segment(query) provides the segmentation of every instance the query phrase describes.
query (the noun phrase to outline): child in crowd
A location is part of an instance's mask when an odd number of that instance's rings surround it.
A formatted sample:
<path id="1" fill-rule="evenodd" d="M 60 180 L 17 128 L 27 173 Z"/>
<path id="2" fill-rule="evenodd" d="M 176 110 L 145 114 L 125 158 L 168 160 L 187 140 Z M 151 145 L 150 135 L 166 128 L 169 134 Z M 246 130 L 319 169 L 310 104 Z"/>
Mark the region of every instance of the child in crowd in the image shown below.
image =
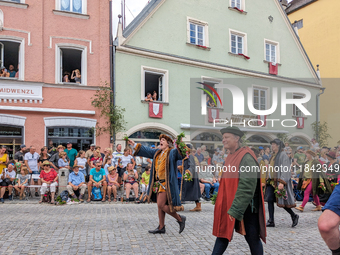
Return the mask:
<path id="1" fill-rule="evenodd" d="M 111 154 L 109 156 L 108 154 L 105 158 L 104 167 L 104 169 L 107 177 L 109 175 L 109 171 L 108 170 L 112 165 L 112 154 Z"/>
<path id="2" fill-rule="evenodd" d="M 142 181 L 141 179 L 142 188 L 142 192 L 145 193 L 146 193 L 148 188 L 150 176 L 150 172 L 151 166 L 149 165 L 145 168 L 145 172 L 142 175 Z"/>
<path id="3" fill-rule="evenodd" d="M 107 175 L 108 183 L 107 192 L 108 196 L 108 200 L 110 203 L 111 199 L 111 193 L 113 193 L 114 197 L 114 202 L 117 202 L 117 190 L 120 186 L 120 184 L 118 182 L 118 176 L 119 176 L 117 172 L 117 168 L 113 166 L 110 166 L 108 169 L 109 174 Z"/>
<path id="4" fill-rule="evenodd" d="M 20 175 L 18 177 L 18 181 L 14 188 L 20 195 L 19 194 L 19 198 L 21 201 L 24 196 L 25 198 L 24 190 L 27 185 L 28 187 L 28 183 L 30 176 L 29 177 L 28 172 L 27 167 L 22 167 L 21 170 Z"/>
<path id="5" fill-rule="evenodd" d="M 83 173 L 84 177 L 87 176 L 86 170 L 86 166 L 87 160 L 85 157 L 85 151 L 81 150 L 80 150 L 77 157 L 75 161 L 75 165 L 79 166 L 79 171 Z"/>
<path id="6" fill-rule="evenodd" d="M 67 155 L 66 152 L 61 152 L 59 153 L 59 157 L 58 164 L 59 168 L 65 168 L 70 169 L 69 164 L 69 163 L 66 158 Z"/>

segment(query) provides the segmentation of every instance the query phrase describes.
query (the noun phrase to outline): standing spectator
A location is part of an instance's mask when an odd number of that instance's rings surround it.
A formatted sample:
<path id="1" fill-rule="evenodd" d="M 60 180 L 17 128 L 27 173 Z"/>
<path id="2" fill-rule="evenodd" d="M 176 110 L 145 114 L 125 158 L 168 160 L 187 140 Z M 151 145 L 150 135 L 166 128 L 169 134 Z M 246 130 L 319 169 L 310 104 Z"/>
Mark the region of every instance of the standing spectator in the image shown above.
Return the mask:
<path id="1" fill-rule="evenodd" d="M 102 159 L 103 162 L 105 155 L 105 154 L 101 152 L 100 151 L 101 151 L 101 147 L 100 146 L 97 146 L 96 145 L 95 150 L 99 151 Z"/>
<path id="2" fill-rule="evenodd" d="M 131 163 L 127 163 L 126 170 L 124 173 L 123 178 L 124 182 L 125 180 L 126 192 L 126 202 L 129 202 L 129 197 L 131 188 L 133 188 L 135 197 L 135 200 L 137 200 L 138 194 L 138 185 L 137 181 L 138 177 L 137 171 L 133 169 L 133 164 Z"/>
<path id="3" fill-rule="evenodd" d="M 135 162 L 133 158 L 130 154 L 130 150 L 129 148 L 125 148 L 124 150 L 124 154 L 119 158 L 118 163 L 118 167 L 121 169 L 119 173 L 118 171 L 120 177 L 122 177 L 124 172 L 125 171 L 128 164 L 131 163 L 132 163 L 132 168 L 134 168 L 135 164 Z"/>
<path id="4" fill-rule="evenodd" d="M 75 164 L 73 167 L 73 171 L 69 174 L 68 181 L 67 189 L 69 194 L 74 198 L 77 199 L 77 197 L 73 191 L 80 190 L 79 201 L 83 202 L 84 201 L 83 199 L 86 189 L 85 178 L 82 172 L 79 171 L 79 166 Z"/>
<path id="5" fill-rule="evenodd" d="M 16 162 L 24 163 L 24 156 L 26 148 L 26 145 L 22 144 L 21 146 L 20 144 L 20 151 L 16 152 L 14 156 L 15 163 Z"/>
<path id="6" fill-rule="evenodd" d="M 111 165 L 108 169 L 109 174 L 107 176 L 108 182 L 107 193 L 108 197 L 108 201 L 111 202 L 111 193 L 113 193 L 114 197 L 114 202 L 117 202 L 117 188 L 121 187 L 120 186 L 120 184 L 118 182 L 118 175 L 116 167 L 112 166 Z"/>
<path id="7" fill-rule="evenodd" d="M 94 162 L 98 162 L 97 161 L 102 163 L 102 158 L 100 156 L 100 151 L 96 150 L 95 150 L 92 156 L 88 159 L 88 163 L 92 170 L 92 168 L 95 168 L 95 166 Z"/>
<path id="8" fill-rule="evenodd" d="M 93 155 L 93 151 L 95 150 L 96 145 L 95 144 L 91 144 L 90 147 L 90 149 L 86 151 L 85 156 L 85 157 L 87 160 Z"/>
<path id="9" fill-rule="evenodd" d="M 33 146 L 31 146 L 29 152 L 26 153 L 24 158 L 26 167 L 27 167 L 30 174 L 39 174 L 39 170 L 38 161 L 40 157 L 40 155 L 36 152 L 36 148 Z M 41 185 L 41 180 L 39 179 L 33 179 L 32 177 L 31 181 L 31 185 L 33 185 L 36 183 L 39 185 Z M 35 196 L 37 197 L 39 196 L 38 192 L 38 188 L 35 188 Z"/>
<path id="10" fill-rule="evenodd" d="M 142 188 L 142 192 L 145 193 L 146 193 L 148 188 L 150 177 L 150 172 L 151 166 L 149 165 L 145 168 L 145 172 L 142 175 L 142 181 L 141 179 Z"/>
<path id="11" fill-rule="evenodd" d="M 59 153 L 59 157 L 58 164 L 59 168 L 65 168 L 70 169 L 69 161 L 66 159 L 67 155 L 66 152 L 61 152 Z"/>
<path id="12" fill-rule="evenodd" d="M 315 138 L 312 138 L 311 140 L 312 144 L 312 148 L 316 150 L 319 149 L 319 142 L 318 144 Z"/>
<path id="13" fill-rule="evenodd" d="M 51 156 L 55 154 L 56 152 L 57 154 L 57 149 L 58 148 L 54 147 L 53 142 L 52 140 L 49 140 L 48 148 L 48 152 Z"/>
<path id="14" fill-rule="evenodd" d="M 72 78 L 75 82 L 80 84 L 81 82 L 81 74 L 79 70 L 80 69 L 75 69 L 77 70 L 73 70 L 71 76 L 71 80 Z"/>
<path id="15" fill-rule="evenodd" d="M 63 151 L 65 151 L 67 155 L 70 160 L 69 165 L 70 163 L 70 167 L 73 167 L 75 158 L 76 158 L 77 154 L 78 154 L 76 149 L 72 148 L 72 144 L 71 142 L 67 142 L 67 148 Z"/>
<path id="16" fill-rule="evenodd" d="M 88 198 L 87 202 L 89 203 L 91 200 L 91 194 L 93 186 L 99 188 L 103 187 L 103 197 L 102 202 L 105 202 L 106 199 L 105 199 L 107 187 L 106 177 L 105 175 L 105 171 L 102 167 L 102 162 L 100 161 L 95 161 L 92 163 L 96 166 L 90 170 L 90 178 L 88 184 Z"/>
<path id="17" fill-rule="evenodd" d="M 202 154 L 201 153 L 201 149 L 202 148 L 198 147 L 195 155 L 197 158 L 200 164 L 204 159 L 204 155 Z"/>
<path id="18" fill-rule="evenodd" d="M 261 159 L 264 154 L 264 148 L 261 146 L 259 146 L 259 153 L 261 157 Z"/>
<path id="19" fill-rule="evenodd" d="M 111 155 L 110 156 L 112 160 L 112 156 L 113 150 L 110 148 L 106 148 L 104 151 L 103 163 L 104 161 L 105 163 L 107 155 Z M 112 165 L 112 162 L 111 163 Z"/>
<path id="20" fill-rule="evenodd" d="M 57 153 L 54 154 L 50 159 L 51 167 L 55 169 L 56 170 L 60 169 L 59 168 L 58 162 L 59 160 L 59 156 L 60 152 L 64 152 L 65 147 L 63 145 L 59 145 L 57 148 Z M 66 157 L 66 160 L 69 161 L 69 159 L 70 158 Z"/>
<path id="21" fill-rule="evenodd" d="M 14 78 L 15 78 L 16 72 L 14 69 L 14 66 L 13 65 L 9 65 L 9 70 L 8 74 L 9 72 L 9 77 Z"/>
<path id="22" fill-rule="evenodd" d="M 294 156 L 294 165 L 296 165 L 300 170 L 300 168 L 304 163 L 306 160 L 306 154 L 305 154 L 302 146 L 299 146 L 297 149 L 297 151 Z"/>
<path id="23" fill-rule="evenodd" d="M 16 172 L 14 170 L 14 164 L 12 163 L 11 162 L 8 166 L 7 170 L 4 170 L 1 175 L 0 179 L 1 179 L 0 185 L 1 189 L 0 200 L 3 204 L 4 202 L 3 197 L 6 190 L 6 188 L 8 188 L 9 194 L 9 199 L 11 202 L 12 198 L 12 193 L 14 182 L 16 176 Z"/>
<path id="24" fill-rule="evenodd" d="M 269 163 L 271 156 L 270 151 L 270 147 L 269 146 L 265 148 L 265 152 L 263 156 L 262 157 L 263 160 L 267 160 Z"/>
<path id="25" fill-rule="evenodd" d="M 118 160 L 123 154 L 121 150 L 122 148 L 121 144 L 117 144 L 116 149 L 116 151 L 112 153 L 113 159 L 113 165 L 116 166 L 118 165 Z"/>
<path id="26" fill-rule="evenodd" d="M 75 161 L 75 166 L 76 164 L 79 168 L 79 171 L 85 176 L 87 176 L 86 170 L 86 166 L 87 160 L 85 156 L 85 151 L 81 150 L 80 150 L 78 154 L 78 156 Z"/>
<path id="27" fill-rule="evenodd" d="M 50 166 L 50 162 L 48 161 L 46 161 L 42 163 L 43 169 L 40 174 L 40 179 L 42 183 L 41 190 L 40 188 L 41 198 L 39 202 L 40 203 L 42 203 L 43 199 L 43 197 L 45 194 L 49 186 L 50 189 L 51 195 L 51 204 L 54 204 L 55 202 L 54 198 L 55 196 L 56 188 L 58 185 L 58 175 L 56 171 L 52 168 Z"/>
<path id="28" fill-rule="evenodd" d="M 149 93 L 148 91 L 147 96 L 145 99 L 146 102 L 152 102 L 153 101 L 150 91 Z"/>
<path id="29" fill-rule="evenodd" d="M 7 165 L 9 161 L 9 157 L 7 153 L 6 152 L 6 148 L 7 147 L 4 146 L 0 147 L 0 175 L 5 167 L 6 169 L 6 165 Z"/>
<path id="30" fill-rule="evenodd" d="M 321 164 L 327 164 L 329 161 L 326 155 L 328 152 L 328 150 L 327 150 L 323 148 L 322 147 L 320 154 L 319 160 Z"/>
<path id="31" fill-rule="evenodd" d="M 155 91 L 153 91 L 152 98 L 153 101 L 158 101 L 157 92 Z"/>
<path id="32" fill-rule="evenodd" d="M 48 150 L 46 146 L 45 145 L 42 149 L 41 147 L 41 151 L 40 156 L 38 161 L 39 163 L 39 169 L 43 170 L 42 169 L 41 164 L 45 161 L 49 161 L 50 157 L 50 156 L 47 152 Z"/>
<path id="33" fill-rule="evenodd" d="M 18 178 L 18 182 L 17 183 L 14 187 L 20 195 L 19 194 L 19 199 L 22 200 L 22 199 L 25 195 L 24 194 L 24 190 L 28 185 L 29 178 L 28 171 L 26 167 L 23 167 L 21 170 L 21 172 Z"/>

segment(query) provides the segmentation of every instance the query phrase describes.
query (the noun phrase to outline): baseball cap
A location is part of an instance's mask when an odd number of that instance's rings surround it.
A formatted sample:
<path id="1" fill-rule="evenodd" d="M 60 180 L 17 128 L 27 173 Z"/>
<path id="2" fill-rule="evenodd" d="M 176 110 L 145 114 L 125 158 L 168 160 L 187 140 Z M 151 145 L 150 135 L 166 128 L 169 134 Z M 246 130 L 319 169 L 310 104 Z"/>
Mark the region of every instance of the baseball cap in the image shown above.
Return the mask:
<path id="1" fill-rule="evenodd" d="M 151 145 L 151 148 L 155 148 L 155 145 Z"/>
<path id="2" fill-rule="evenodd" d="M 26 147 L 27 146 L 23 144 L 21 145 L 20 146 L 21 149 Z"/>
<path id="3" fill-rule="evenodd" d="M 259 148 L 260 150 L 264 149 L 261 145 Z"/>
<path id="4" fill-rule="evenodd" d="M 73 144 L 71 142 L 67 142 L 67 144 Z"/>
<path id="5" fill-rule="evenodd" d="M 95 144 L 91 144 L 90 147 L 95 147 L 96 145 Z"/>
<path id="6" fill-rule="evenodd" d="M 297 147 L 297 150 L 304 149 L 302 148 L 304 147 L 301 146 Z"/>

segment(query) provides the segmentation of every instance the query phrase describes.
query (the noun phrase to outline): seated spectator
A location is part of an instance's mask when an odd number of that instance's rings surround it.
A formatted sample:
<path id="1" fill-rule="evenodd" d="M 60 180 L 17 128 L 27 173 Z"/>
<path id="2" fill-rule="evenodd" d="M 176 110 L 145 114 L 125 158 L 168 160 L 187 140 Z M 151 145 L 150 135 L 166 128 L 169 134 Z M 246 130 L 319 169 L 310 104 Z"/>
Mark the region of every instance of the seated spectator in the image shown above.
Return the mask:
<path id="1" fill-rule="evenodd" d="M 64 152 L 65 147 L 63 145 L 59 145 L 57 148 L 57 152 L 55 154 L 54 153 L 50 159 L 51 167 L 55 169 L 56 170 L 60 169 L 59 168 L 58 162 L 60 158 L 59 155 L 60 152 Z M 69 161 L 71 160 L 66 155 L 66 160 Z"/>
<path id="2" fill-rule="evenodd" d="M 109 174 L 108 167 L 109 169 L 112 165 L 113 167 L 112 162 L 112 155 L 110 154 L 106 156 L 104 164 L 104 169 L 107 177 Z"/>
<path id="3" fill-rule="evenodd" d="M 124 153 L 118 160 L 118 169 L 120 169 L 119 175 L 121 178 L 126 169 L 128 163 L 132 163 L 133 165 L 133 169 L 135 165 L 135 162 L 133 158 L 134 157 L 130 155 L 130 148 L 126 148 L 124 149 Z"/>
<path id="4" fill-rule="evenodd" d="M 146 96 L 145 101 L 150 102 L 154 101 L 153 100 L 150 92 L 147 93 L 147 98 Z"/>
<path id="5" fill-rule="evenodd" d="M 9 77 L 14 78 L 15 78 L 16 72 L 14 69 L 14 66 L 13 65 L 9 65 L 9 70 L 8 74 L 9 72 Z"/>
<path id="6" fill-rule="evenodd" d="M 94 161 L 100 161 L 102 164 L 102 160 L 103 160 L 100 155 L 101 155 L 99 150 L 95 150 L 94 149 L 93 154 L 88 160 L 88 163 L 91 169 L 94 168 L 95 168 L 95 166 Z"/>
<path id="7" fill-rule="evenodd" d="M 119 176 L 117 172 L 117 168 L 113 166 L 110 166 L 108 169 L 109 175 L 108 173 L 107 179 L 108 177 L 108 185 L 107 189 L 108 195 L 108 201 L 111 202 L 111 193 L 113 193 L 114 197 L 114 202 L 117 202 L 117 190 L 120 186 L 120 184 L 118 182 L 118 176 Z"/>
<path id="8" fill-rule="evenodd" d="M 97 146 L 96 145 L 95 150 L 99 151 L 101 157 L 102 161 L 103 162 L 104 162 L 105 154 L 101 152 L 100 151 L 101 151 L 101 147 L 99 146 Z"/>
<path id="9" fill-rule="evenodd" d="M 153 91 L 152 98 L 153 101 L 158 101 L 157 94 L 157 92 L 155 91 Z"/>
<path id="10" fill-rule="evenodd" d="M 85 156 L 85 151 L 81 150 L 80 150 L 76 159 L 75 158 L 75 163 L 73 163 L 79 167 L 79 171 L 85 176 L 87 176 L 86 170 L 86 166 L 87 160 Z"/>
<path id="11" fill-rule="evenodd" d="M 86 190 L 85 178 L 83 173 L 79 171 L 79 166 L 75 164 L 73 167 L 73 171 L 69 174 L 68 181 L 67 189 L 69 194 L 70 195 L 74 198 L 77 199 L 77 197 L 74 192 L 75 191 L 80 190 L 79 201 L 83 202 L 84 200 L 83 201 L 84 194 Z"/>
<path id="12" fill-rule="evenodd" d="M 9 199 L 11 202 L 12 198 L 12 193 L 14 182 L 16 176 L 16 172 L 14 170 L 14 164 L 9 162 L 7 170 L 5 169 L 3 169 L 0 179 L 0 185 L 1 189 L 0 200 L 3 204 L 4 202 L 4 201 L 3 197 L 7 188 L 8 188 L 9 194 Z"/>
<path id="13" fill-rule="evenodd" d="M 201 149 L 199 146 L 196 151 L 196 154 L 195 155 L 199 162 L 199 166 L 203 160 L 204 162 L 204 156 L 205 155 L 201 154 Z"/>
<path id="14" fill-rule="evenodd" d="M 38 202 L 42 204 L 43 198 L 49 186 L 51 194 L 51 204 L 54 204 L 55 202 L 54 198 L 55 196 L 56 188 L 58 185 L 58 175 L 56 171 L 52 168 L 50 166 L 50 162 L 48 161 L 44 161 L 42 164 L 43 168 L 43 172 L 42 170 L 40 174 L 40 179 L 42 183 L 42 185 L 40 190 L 41 196 L 41 200 Z"/>
<path id="15" fill-rule="evenodd" d="M 204 184 L 205 186 L 205 192 L 206 194 L 205 199 L 206 201 L 210 201 L 210 189 L 213 188 L 214 188 L 214 194 L 216 194 L 218 192 L 219 184 L 216 179 L 210 168 L 205 168 L 205 171 L 202 171 L 202 167 L 201 166 L 199 174 L 200 182 Z"/>
<path id="16" fill-rule="evenodd" d="M 24 157 L 26 149 L 26 145 L 22 144 L 21 146 L 20 144 L 20 151 L 17 151 L 15 154 L 14 158 L 15 162 L 25 163 L 24 162 Z"/>
<path id="17" fill-rule="evenodd" d="M 24 158 L 25 164 L 30 174 L 35 175 L 39 175 L 39 167 L 38 162 L 40 155 L 36 152 L 36 148 L 34 146 L 30 146 L 29 152 L 26 153 Z M 41 180 L 39 179 L 35 179 L 31 178 L 31 185 L 35 185 L 37 182 L 37 185 L 41 185 Z M 38 189 L 39 188 L 35 188 L 35 196 L 39 198 Z"/>
<path id="18" fill-rule="evenodd" d="M 69 83 L 70 81 L 70 73 L 68 72 L 64 72 L 63 78 L 63 82 L 65 82 Z"/>
<path id="19" fill-rule="evenodd" d="M 133 169 L 133 165 L 132 163 L 128 163 L 126 169 L 125 173 L 124 171 L 123 180 L 125 181 L 126 191 L 126 201 L 129 202 L 129 197 L 131 188 L 133 188 L 135 197 L 135 201 L 137 199 L 138 195 L 138 185 L 137 181 L 138 179 L 138 175 L 137 171 Z"/>
<path id="20" fill-rule="evenodd" d="M 69 162 L 66 158 L 67 156 L 66 152 L 61 152 L 59 153 L 59 157 L 58 164 L 59 168 L 65 168 L 70 169 Z"/>
<path id="21" fill-rule="evenodd" d="M 80 69 L 75 69 L 77 70 L 73 70 L 71 75 L 71 79 L 75 81 L 75 82 L 80 84 L 81 82 L 81 74 L 79 70 Z"/>
<path id="22" fill-rule="evenodd" d="M 146 193 L 148 188 L 150 177 L 150 172 L 151 166 L 149 165 L 145 168 L 145 171 L 142 175 L 141 185 L 142 187 L 142 192 L 145 193 Z"/>
<path id="23" fill-rule="evenodd" d="M 28 185 L 28 180 L 29 182 L 30 176 L 29 177 L 28 172 L 27 167 L 22 167 L 21 170 L 18 180 L 17 184 L 14 187 L 20 195 L 19 194 L 19 198 L 21 201 L 24 196 L 25 198 L 24 191 L 25 187 L 29 186 Z"/>
<path id="24" fill-rule="evenodd" d="M 107 185 L 105 171 L 102 167 L 102 163 L 99 159 L 98 161 L 93 161 L 93 165 L 95 165 L 95 168 L 92 168 L 90 171 L 90 176 L 88 184 L 88 198 L 87 202 L 90 202 L 91 200 L 91 194 L 93 186 L 99 188 L 103 187 L 103 197 L 102 202 L 104 202 L 106 201 L 105 197 L 106 195 Z"/>

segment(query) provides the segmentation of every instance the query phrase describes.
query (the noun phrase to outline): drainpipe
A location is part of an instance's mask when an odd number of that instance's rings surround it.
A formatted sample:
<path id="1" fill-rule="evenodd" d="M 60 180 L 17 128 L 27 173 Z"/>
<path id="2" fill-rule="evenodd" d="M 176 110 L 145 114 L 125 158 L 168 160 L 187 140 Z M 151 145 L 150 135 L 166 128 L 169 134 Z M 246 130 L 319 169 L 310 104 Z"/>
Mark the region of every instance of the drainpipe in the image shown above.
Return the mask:
<path id="1" fill-rule="evenodd" d="M 322 91 L 316 95 L 316 123 L 318 124 L 320 122 L 319 110 L 320 100 L 320 94 L 321 96 L 324 92 L 325 89 L 327 89 L 323 87 L 319 89 Z M 317 73 L 321 84 L 320 70 L 319 72 L 319 65 L 317 65 Z M 318 125 L 316 127 L 316 139 L 318 142 Z"/>
<path id="2" fill-rule="evenodd" d="M 112 92 L 111 103 L 114 107 L 115 103 L 115 91 L 114 66 L 114 59 L 115 49 L 113 45 L 112 22 L 112 0 L 110 0 L 109 3 L 110 3 L 109 12 L 109 33 L 110 61 L 110 87 Z M 112 142 L 114 145 L 115 141 L 115 134 L 110 134 L 112 137 Z"/>

